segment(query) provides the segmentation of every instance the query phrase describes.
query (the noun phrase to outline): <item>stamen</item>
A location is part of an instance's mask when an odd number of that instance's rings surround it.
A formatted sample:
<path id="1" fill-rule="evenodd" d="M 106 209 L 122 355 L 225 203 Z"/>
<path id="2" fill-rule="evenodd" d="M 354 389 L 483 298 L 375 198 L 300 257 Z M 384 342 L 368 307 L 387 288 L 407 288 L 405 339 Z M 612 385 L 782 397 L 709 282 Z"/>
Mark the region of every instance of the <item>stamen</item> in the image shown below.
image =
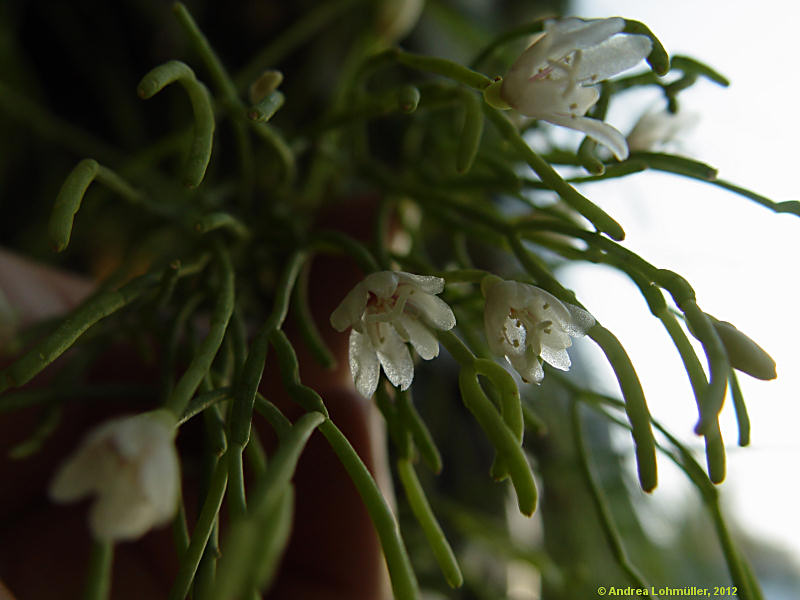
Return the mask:
<path id="1" fill-rule="evenodd" d="M 414 290 L 409 286 L 398 286 L 398 290 L 390 299 L 395 301 L 393 306 L 387 310 L 386 305 L 388 299 L 380 301 L 375 308 L 380 311 L 373 314 L 369 314 L 364 317 L 368 322 L 388 322 L 396 319 L 403 313 L 409 296 Z"/>
<path id="2" fill-rule="evenodd" d="M 577 90 L 578 86 L 577 76 L 579 65 L 582 59 L 583 54 L 581 50 L 577 50 L 573 53 L 574 59 L 571 66 L 562 67 L 566 74 L 567 74 L 568 80 L 561 97 L 566 98 Z M 570 108 L 574 108 L 571 105 Z"/>

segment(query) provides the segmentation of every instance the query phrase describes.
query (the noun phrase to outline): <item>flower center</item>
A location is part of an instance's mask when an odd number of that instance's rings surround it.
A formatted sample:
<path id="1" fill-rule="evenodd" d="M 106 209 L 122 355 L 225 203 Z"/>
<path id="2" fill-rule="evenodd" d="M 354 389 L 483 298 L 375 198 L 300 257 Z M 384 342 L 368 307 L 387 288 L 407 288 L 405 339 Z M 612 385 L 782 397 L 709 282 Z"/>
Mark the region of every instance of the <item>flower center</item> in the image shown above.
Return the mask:
<path id="1" fill-rule="evenodd" d="M 369 297 L 367 302 L 366 313 L 364 318 L 366 322 L 389 322 L 399 318 L 405 309 L 409 296 L 414 293 L 414 289 L 409 286 L 400 285 L 392 295 L 388 297 L 380 297 L 370 292 Z"/>

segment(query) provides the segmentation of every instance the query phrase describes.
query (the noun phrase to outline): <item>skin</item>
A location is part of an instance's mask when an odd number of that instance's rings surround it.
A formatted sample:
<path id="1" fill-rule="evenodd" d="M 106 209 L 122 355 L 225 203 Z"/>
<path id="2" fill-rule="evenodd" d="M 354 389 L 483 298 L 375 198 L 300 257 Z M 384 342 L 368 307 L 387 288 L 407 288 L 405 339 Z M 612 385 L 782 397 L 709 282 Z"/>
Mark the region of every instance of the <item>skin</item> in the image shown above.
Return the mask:
<path id="1" fill-rule="evenodd" d="M 141 403 L 134 406 L 117 401 L 69 404 L 60 425 L 36 455 L 19 461 L 5 458 L 9 449 L 29 436 L 42 414 L 40 406 L 1 415 L 0 423 L 0 523 L 0 600 L 32 600 L 52 598 L 56 589 L 59 598 L 79 598 L 91 542 L 86 519 L 89 502 L 57 506 L 47 499 L 46 489 L 55 469 L 93 425 L 114 415 L 143 410 Z M 375 532 L 355 488 L 321 434 L 315 432 L 302 456 L 294 480 L 296 500 L 293 534 L 269 598 L 329 600 L 377 600 L 390 597 L 387 573 Z M 320 257 L 313 262 L 311 283 L 312 311 L 340 365 L 335 371 L 325 371 L 314 362 L 287 322 L 287 329 L 297 349 L 303 381 L 321 393 L 335 423 L 342 429 L 385 491 L 391 494 L 382 423 L 372 403 L 355 394 L 347 365 L 347 333 L 335 333 L 326 322 L 341 297 L 363 276 L 347 259 Z M 39 265 L 0 250 L 0 288 L 17 314 L 20 328 L 63 313 L 81 301 L 94 288 L 91 281 Z M 178 565 L 170 530 L 166 527 L 115 547 L 112 599 L 165 598 Z M 91 371 L 102 375 L 102 380 L 138 384 L 159 380 L 155 365 L 144 363 L 131 347 L 116 346 L 102 355 Z M 185 460 L 201 447 L 200 431 L 190 423 L 177 439 L 184 461 L 184 491 L 191 529 L 197 503 L 198 461 Z M 283 391 L 270 354 L 260 391 L 280 406 L 292 421 L 301 413 Z M 253 420 L 268 449 L 274 445 L 274 435 L 260 417 Z M 45 386 L 58 367 L 54 367 L 33 380 L 31 387 Z"/>

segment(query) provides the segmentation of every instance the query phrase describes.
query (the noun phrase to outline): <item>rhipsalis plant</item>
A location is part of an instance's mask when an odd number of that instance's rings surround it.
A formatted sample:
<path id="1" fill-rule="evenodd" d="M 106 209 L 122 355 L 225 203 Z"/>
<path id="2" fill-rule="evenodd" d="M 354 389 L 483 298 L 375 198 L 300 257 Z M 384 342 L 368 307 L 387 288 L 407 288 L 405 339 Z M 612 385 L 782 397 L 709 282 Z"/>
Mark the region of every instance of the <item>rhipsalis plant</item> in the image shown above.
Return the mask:
<path id="1" fill-rule="evenodd" d="M 285 24 L 234 76 L 212 28 L 203 33 L 191 12 L 179 2 L 157 27 L 174 29 L 176 54 L 142 71 L 140 83 L 124 93 L 147 101 L 133 109 L 170 116 L 150 140 L 130 149 L 110 148 L 54 116 L 5 82 L 0 83 L 0 109 L 31 125 L 61 153 L 80 154 L 71 169 L 53 168 L 64 183 L 52 199 L 48 244 L 81 265 L 89 249 L 107 244 L 108 264 L 89 295 L 65 316 L 18 340 L 23 349 L 0 370 L 1 416 L 37 415 L 18 453 L 34 457 L 75 420 L 60 419 L 63 410 L 101 411 L 92 399 L 113 400 L 125 416 L 86 418 L 62 462 L 47 466 L 51 501 L 68 502 L 94 494 L 85 529 L 96 541 L 87 565 L 86 598 L 115 597 L 113 546 L 173 522 L 177 567 L 170 570 L 169 598 L 247 598 L 286 592 L 281 560 L 299 532 L 311 535 L 298 506 L 336 504 L 319 486 L 330 477 L 348 477 L 360 497 L 356 511 L 372 520 L 365 537 L 379 540 L 395 599 L 419 599 L 423 587 L 450 597 L 506 597 L 501 577 L 484 578 L 472 558 L 483 555 L 488 565 L 516 558 L 536 570 L 552 597 L 569 597 L 571 572 L 544 552 L 520 549 L 487 507 L 502 511 L 507 490 L 523 515 L 535 515 L 546 460 L 541 439 L 574 446 L 574 462 L 560 465 L 582 481 L 593 502 L 584 509 L 600 527 L 624 585 L 649 586 L 659 569 L 637 563 L 613 505 L 593 474 L 601 458 L 587 455 L 585 406 L 604 417 L 592 424 L 627 428 L 641 489 L 651 493 L 658 484 L 657 456 L 677 463 L 698 491 L 712 519 L 730 580 L 744 600 L 763 598 L 759 585 L 723 520 L 716 487 L 725 477 L 725 453 L 718 422 L 729 389 L 740 428 L 740 444 L 747 445 L 749 422 L 734 370 L 765 380 L 776 377 L 775 362 L 735 326 L 705 312 L 689 281 L 626 249 L 624 225 L 591 201 L 591 184 L 654 169 L 729 190 L 778 212 L 800 213 L 797 202 L 775 202 L 718 178 L 708 164 L 660 151 L 674 128 L 645 116 L 628 139 L 606 120 L 606 109 L 633 88 L 661 89 L 674 119 L 679 92 L 701 78 L 727 86 L 725 78 L 694 58 L 671 57 L 646 25 L 621 18 L 538 20 L 475 48 L 471 65 L 396 46 L 420 18 L 422 2 L 320 2 Z M 651 415 L 632 357 L 575 293 L 563 285 L 556 267 L 579 260 L 603 265 L 630 277 L 676 347 L 694 391 L 698 415 L 694 430 L 705 442 L 707 468 Z M 618 395 L 597 393 L 574 345 L 598 345 L 617 377 Z M 111 388 L 89 375 L 121 346 L 134 355 L 123 360 L 138 374 Z M 320 471 L 299 485 L 305 455 L 323 441 L 344 468 L 339 475 Z M 359 542 L 327 517 L 312 534 L 346 557 Z M 552 141 L 541 121 L 585 133 L 583 143 L 565 146 Z M 550 427 L 540 415 L 564 400 L 571 405 L 571 428 Z M 399 512 L 388 480 L 389 468 L 376 446 L 387 444 L 402 495 Z M 489 478 L 448 477 L 448 472 L 475 471 L 486 453 L 495 453 Z M 379 576 L 362 573 L 365 599 L 383 597 Z M 339 419 L 372 411 L 382 416 L 345 429 Z M 441 3 L 429 3 L 431 12 L 465 25 Z M 539 200 L 543 188 L 559 197 L 556 206 Z M 0 571 L 14 591 L 14 573 Z"/>

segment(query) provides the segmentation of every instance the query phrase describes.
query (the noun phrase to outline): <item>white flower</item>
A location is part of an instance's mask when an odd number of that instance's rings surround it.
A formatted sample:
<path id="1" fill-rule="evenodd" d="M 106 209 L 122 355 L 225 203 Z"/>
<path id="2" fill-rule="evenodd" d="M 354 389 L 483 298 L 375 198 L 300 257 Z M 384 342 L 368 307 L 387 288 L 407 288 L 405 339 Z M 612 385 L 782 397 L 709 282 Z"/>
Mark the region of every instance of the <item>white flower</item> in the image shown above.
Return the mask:
<path id="1" fill-rule="evenodd" d="M 680 136 L 695 126 L 699 120 L 699 114 L 685 112 L 671 113 L 666 110 L 646 112 L 639 119 L 627 137 L 627 142 L 631 151 L 637 151 L 648 152 L 658 150 L 669 146 L 678 140 Z"/>
<path id="2" fill-rule="evenodd" d="M 51 484 L 49 494 L 55 502 L 72 502 L 94 493 L 96 497 L 90 511 L 90 526 L 96 538 L 110 541 L 135 539 L 150 529 L 164 524 L 172 518 L 176 512 L 179 487 L 179 460 L 173 441 L 175 433 L 174 421 L 163 411 L 142 414 L 110 420 L 90 432 L 76 452 L 64 462 Z"/>
<path id="3" fill-rule="evenodd" d="M 525 115 L 583 132 L 588 136 L 609 148 L 620 161 L 628 157 L 628 150 L 624 136 L 613 127 L 599 120 L 585 117 L 586 112 L 599 100 L 599 91 L 593 85 L 634 66 L 650 53 L 652 43 L 647 36 L 621 33 L 625 25 L 624 19 L 616 17 L 607 19 L 589 20 L 570 18 L 545 22 L 545 30 L 513 64 L 501 84 L 500 97 L 513 108 Z"/>
<path id="4" fill-rule="evenodd" d="M 413 364 L 406 342 L 410 342 L 418 354 L 427 361 L 439 354 L 438 340 L 431 329 L 448 330 L 455 326 L 455 317 L 449 306 L 437 296 L 444 289 L 444 279 L 432 276 L 422 276 L 402 272 L 382 271 L 370 274 L 350 291 L 330 317 L 331 324 L 338 332 L 352 327 L 349 342 L 349 361 L 351 373 L 358 391 L 365 397 L 370 397 L 377 388 L 381 365 L 391 383 L 405 391 L 413 380 Z"/>
<path id="5" fill-rule="evenodd" d="M 387 44 L 391 45 L 402 39 L 411 32 L 419 20 L 425 4 L 424 0 L 383 0 L 378 4 L 376 28 L 379 35 Z"/>
<path id="6" fill-rule="evenodd" d="M 555 368 L 567 371 L 572 364 L 565 348 L 572 346 L 571 337 L 583 336 L 595 323 L 595 319 L 586 311 L 576 306 L 562 302 L 544 290 L 521 282 L 500 280 L 485 287 L 486 299 L 484 317 L 487 338 L 491 352 L 506 357 L 525 382 L 540 383 L 544 376 L 540 358 Z"/>

